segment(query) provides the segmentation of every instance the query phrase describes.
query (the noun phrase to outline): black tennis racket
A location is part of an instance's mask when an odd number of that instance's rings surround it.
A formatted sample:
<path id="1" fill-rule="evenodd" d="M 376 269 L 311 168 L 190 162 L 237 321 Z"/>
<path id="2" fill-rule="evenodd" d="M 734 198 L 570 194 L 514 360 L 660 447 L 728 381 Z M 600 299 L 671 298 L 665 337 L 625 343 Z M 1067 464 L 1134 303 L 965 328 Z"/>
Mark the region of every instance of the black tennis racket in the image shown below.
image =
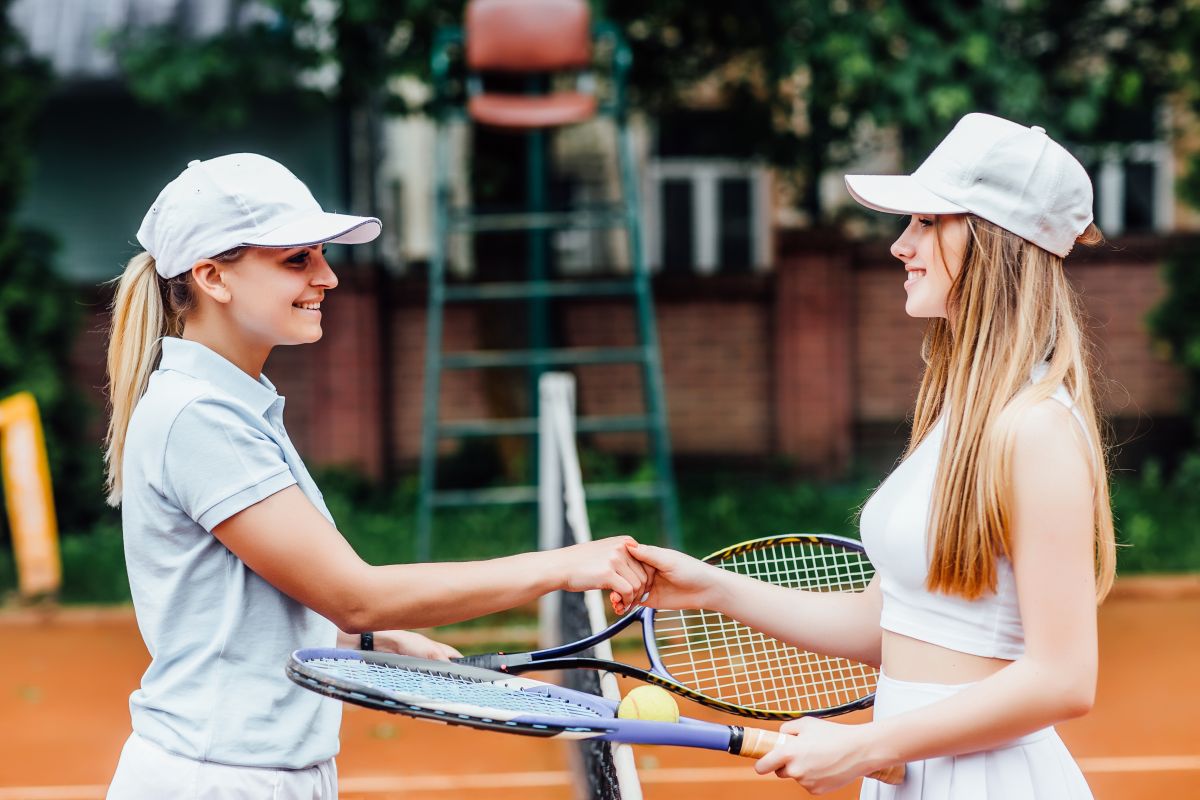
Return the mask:
<path id="1" fill-rule="evenodd" d="M 589 739 L 632 744 L 663 744 L 723 751 L 756 759 L 769 752 L 784 735 L 773 731 L 716 724 L 682 717 L 678 723 L 617 718 L 618 703 L 601 697 L 532 680 L 460 664 L 375 652 L 319 648 L 295 651 L 287 665 L 287 676 L 300 686 L 349 703 L 423 719 L 493 731 L 548 738 Z M 902 782 L 905 768 L 901 765 L 870 776 L 891 783 Z"/>
<path id="2" fill-rule="evenodd" d="M 708 707 L 756 719 L 789 719 L 804 716 L 831 716 L 871 706 L 878 674 L 874 666 L 800 650 L 756 631 L 720 613 L 702 610 L 667 610 L 636 607 L 599 633 L 562 646 L 516 654 L 493 653 L 455 659 L 459 663 L 515 674 L 533 670 L 580 669 L 606 670 L 657 685 Z M 723 549 L 704 559 L 711 564 L 773 584 L 811 591 L 863 591 L 875 574 L 859 541 L 838 536 L 795 534 L 751 540 Z M 579 654 L 625 629 L 635 621 L 640 622 L 650 670 Z"/>

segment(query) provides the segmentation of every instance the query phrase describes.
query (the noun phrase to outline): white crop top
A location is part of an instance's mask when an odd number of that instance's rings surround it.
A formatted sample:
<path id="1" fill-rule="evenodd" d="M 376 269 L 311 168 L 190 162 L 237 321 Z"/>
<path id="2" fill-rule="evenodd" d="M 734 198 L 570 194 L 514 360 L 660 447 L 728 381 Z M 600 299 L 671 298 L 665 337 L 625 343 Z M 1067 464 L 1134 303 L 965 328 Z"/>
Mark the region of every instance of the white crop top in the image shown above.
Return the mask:
<path id="1" fill-rule="evenodd" d="M 901 463 L 879 487 L 862 509 L 860 527 L 862 542 L 880 578 L 883 602 L 880 625 L 883 629 L 957 651 L 987 657 L 1015 659 L 1024 654 L 1024 636 L 1012 566 L 1008 557 L 997 558 L 997 590 L 974 600 L 926 590 L 929 556 L 927 528 L 936 469 L 945 434 L 946 419 L 943 415 L 912 454 Z M 1052 396 L 1073 411 L 1082 426 L 1083 420 L 1065 387 L 1060 385 Z"/>

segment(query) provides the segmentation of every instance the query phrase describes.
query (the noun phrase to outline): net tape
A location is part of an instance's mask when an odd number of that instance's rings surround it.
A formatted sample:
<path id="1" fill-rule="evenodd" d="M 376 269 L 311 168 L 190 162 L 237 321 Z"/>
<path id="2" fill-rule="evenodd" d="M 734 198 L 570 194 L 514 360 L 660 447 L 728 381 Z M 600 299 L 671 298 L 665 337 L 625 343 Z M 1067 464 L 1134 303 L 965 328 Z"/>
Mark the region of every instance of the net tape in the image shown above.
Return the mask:
<path id="1" fill-rule="evenodd" d="M 574 379 L 565 373 L 547 373 L 541 377 L 539 385 L 541 404 L 539 429 L 542 435 L 542 470 L 553 468 L 555 473 L 542 486 L 541 502 L 549 504 L 546 510 L 556 519 L 550 529 L 558 528 L 557 535 L 550 534 L 550 540 L 543 539 L 543 546 L 563 547 L 590 540 L 591 534 L 574 432 Z M 617 746 L 594 740 L 585 740 L 573 744 L 577 749 L 577 769 L 583 782 L 577 797 L 588 800 L 641 800 L 641 792 L 631 754 L 627 748 L 616 752 Z M 600 592 L 587 593 L 557 592 L 557 629 L 552 633 L 559 643 L 577 641 L 602 630 L 605 622 Z M 589 670 L 565 670 L 562 674 L 563 683 L 570 688 L 615 699 L 620 696 L 614 677 Z M 578 654 L 587 657 L 612 658 L 608 643 Z"/>

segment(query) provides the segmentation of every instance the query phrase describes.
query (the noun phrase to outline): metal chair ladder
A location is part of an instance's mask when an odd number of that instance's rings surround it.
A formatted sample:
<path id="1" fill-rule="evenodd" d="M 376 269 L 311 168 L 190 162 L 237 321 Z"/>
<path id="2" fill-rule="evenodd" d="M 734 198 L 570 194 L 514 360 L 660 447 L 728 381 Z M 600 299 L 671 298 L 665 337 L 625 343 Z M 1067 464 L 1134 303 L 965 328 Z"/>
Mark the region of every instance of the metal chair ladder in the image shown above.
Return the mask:
<path id="1" fill-rule="evenodd" d="M 642 250 L 639 207 L 632 141 L 626 124 L 625 79 L 631 61 L 628 47 L 613 25 L 592 25 L 586 0 L 473 0 L 467 5 L 464 27 L 439 30 L 431 62 L 438 101 L 438 133 L 435 140 L 436 228 L 430 264 L 417 542 L 418 560 L 431 559 L 434 515 L 438 508 L 537 502 L 537 485 L 464 490 L 437 490 L 437 449 L 441 439 L 538 434 L 537 390 L 531 392 L 529 417 L 446 422 L 439 414 L 442 370 L 527 367 L 532 388 L 546 369 L 582 365 L 629 363 L 641 366 L 644 414 L 582 417 L 577 422 L 578 433 L 646 431 L 656 476 L 652 483 L 591 484 L 586 489 L 590 500 L 658 499 L 666 543 L 677 548 L 680 544 L 678 503 L 671 459 L 659 346 L 650 284 Z M 527 137 L 527 209 L 516 213 L 488 212 L 452 204 L 447 126 L 462 117 L 474 123 L 521 133 Z M 620 197 L 617 203 L 563 211 L 547 209 L 546 135 L 553 129 L 590 120 L 599 114 L 611 118 L 617 127 Z M 552 347 L 549 332 L 549 301 L 601 297 L 629 296 L 636 309 L 637 344 L 629 347 Z M 527 231 L 530 240 L 527 280 L 447 286 L 446 267 L 449 235 L 495 231 Z M 530 317 L 529 349 L 443 352 L 443 323 L 446 304 L 526 301 Z M 625 229 L 631 261 L 630 277 L 587 280 L 553 278 L 548 272 L 546 241 L 551 231 L 590 228 Z M 607 40 L 613 92 L 601 101 L 590 76 L 593 42 Z M 456 107 L 447 102 L 452 52 L 462 50 L 467 74 L 467 103 Z M 517 94 L 484 91 L 482 74 L 491 72 L 528 76 L 529 93 Z M 570 71 L 579 74 L 577 91 L 544 91 L 546 75 Z"/>

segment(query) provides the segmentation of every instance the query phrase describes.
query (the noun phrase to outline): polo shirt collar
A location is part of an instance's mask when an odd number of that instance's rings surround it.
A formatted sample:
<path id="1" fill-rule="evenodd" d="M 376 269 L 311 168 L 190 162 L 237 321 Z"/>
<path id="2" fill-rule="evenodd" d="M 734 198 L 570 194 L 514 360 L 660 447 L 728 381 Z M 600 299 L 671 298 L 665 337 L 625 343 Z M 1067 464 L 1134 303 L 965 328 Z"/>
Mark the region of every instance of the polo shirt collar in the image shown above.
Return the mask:
<path id="1" fill-rule="evenodd" d="M 264 415 L 271 406 L 283 400 L 278 394 L 274 385 L 263 374 L 256 380 L 222 356 L 200 343 L 175 337 L 163 337 L 161 341 L 162 353 L 159 369 L 176 371 L 209 382 L 243 402 L 257 414 Z"/>

